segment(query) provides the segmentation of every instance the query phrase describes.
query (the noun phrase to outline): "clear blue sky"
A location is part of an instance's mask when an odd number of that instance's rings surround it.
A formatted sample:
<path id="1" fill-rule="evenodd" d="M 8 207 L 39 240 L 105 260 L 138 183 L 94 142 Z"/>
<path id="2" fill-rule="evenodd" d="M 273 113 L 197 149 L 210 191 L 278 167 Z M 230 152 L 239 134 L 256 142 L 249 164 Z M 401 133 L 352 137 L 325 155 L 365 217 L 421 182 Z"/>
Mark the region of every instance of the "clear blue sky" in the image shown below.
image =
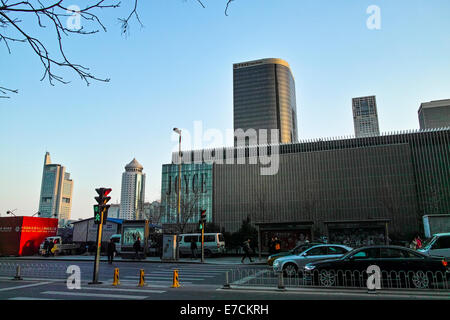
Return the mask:
<path id="1" fill-rule="evenodd" d="M 133 22 L 130 37 L 122 38 L 116 18 L 124 16 L 127 8 L 101 11 L 109 32 L 90 36 L 76 36 L 66 42 L 66 52 L 73 61 L 90 67 L 95 76 L 112 78 L 109 84 L 93 82 L 89 88 L 72 72 L 60 71 L 72 84 L 50 86 L 47 81 L 39 82 L 43 67 L 27 46 L 14 43 L 11 56 L 0 43 L 0 85 L 19 89 L 20 93 L 9 99 L 0 99 L 0 215 L 5 216 L 6 210 L 18 208 L 17 215 L 30 215 L 38 210 L 44 153 L 50 151 L 53 162 L 64 164 L 74 180 L 72 219 L 91 217 L 96 187 L 102 186 L 113 187 L 112 200 L 120 200 L 121 175 L 125 165 L 135 157 L 144 167 L 147 178 L 146 201 L 160 198 L 161 164 L 170 162 L 172 149 L 177 145 L 171 138 L 173 126 L 192 130 L 194 120 L 202 120 L 204 129 L 213 128 L 225 131 L 232 128 L 232 63 L 270 57 L 282 58 L 289 62 L 296 80 L 299 138 L 308 138 L 353 135 L 351 97 L 376 94 L 381 132 L 418 128 L 417 111 L 421 102 L 450 98 L 450 2 L 446 0 L 397 0 L 393 1 L 369 0 L 235 0 L 231 5 L 228 18 L 224 14 L 225 0 L 203 0 L 208 8 L 202 9 L 195 0 L 148 0 L 140 2 L 140 16 L 145 28 Z M 368 30 L 366 8 L 374 4 L 381 8 L 381 30 Z M 47 42 L 55 40 L 46 32 L 40 33 Z M 33 35 L 41 31 L 33 26 Z"/>

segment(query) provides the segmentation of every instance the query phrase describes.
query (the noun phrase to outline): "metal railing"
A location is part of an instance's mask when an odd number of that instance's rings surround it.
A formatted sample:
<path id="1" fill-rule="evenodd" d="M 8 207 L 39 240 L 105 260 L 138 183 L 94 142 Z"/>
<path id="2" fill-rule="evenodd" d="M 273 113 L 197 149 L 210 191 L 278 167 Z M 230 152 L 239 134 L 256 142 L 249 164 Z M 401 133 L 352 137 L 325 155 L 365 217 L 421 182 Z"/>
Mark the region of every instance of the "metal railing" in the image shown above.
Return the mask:
<path id="1" fill-rule="evenodd" d="M 224 287 L 266 287 L 282 289 L 286 288 L 349 288 L 370 289 L 368 285 L 368 279 L 369 275 L 365 272 L 342 270 L 329 270 L 306 272 L 301 270 L 292 276 L 287 276 L 284 272 L 277 273 L 270 269 L 236 269 L 228 271 L 226 278 L 226 282 Z M 445 272 L 437 271 L 433 272 L 429 271 L 382 271 L 379 276 L 380 289 L 403 289 L 426 290 L 450 290 L 450 274 Z M 370 281 L 376 278 L 371 277 Z"/>
<path id="2" fill-rule="evenodd" d="M 5 262 L 0 262 L 0 277 L 13 279 L 19 277 L 25 279 L 41 278 L 46 279 L 65 279 L 68 277 L 67 270 L 67 265 L 61 264 L 39 263 L 27 263 Z"/>

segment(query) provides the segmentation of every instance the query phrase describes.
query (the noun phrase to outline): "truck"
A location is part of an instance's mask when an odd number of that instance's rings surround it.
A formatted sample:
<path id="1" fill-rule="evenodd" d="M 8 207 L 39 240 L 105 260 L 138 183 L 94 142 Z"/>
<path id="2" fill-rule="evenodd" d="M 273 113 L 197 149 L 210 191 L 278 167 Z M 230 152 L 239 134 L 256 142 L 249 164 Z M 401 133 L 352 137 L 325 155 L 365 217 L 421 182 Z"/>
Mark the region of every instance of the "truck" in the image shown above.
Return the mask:
<path id="1" fill-rule="evenodd" d="M 70 243 L 63 243 L 62 237 L 60 236 L 52 236 L 44 239 L 44 240 L 41 244 L 39 250 L 40 255 L 46 255 L 47 251 L 44 247 L 45 241 L 51 242 L 53 243 L 53 247 L 51 251 L 52 254 L 56 256 L 57 255 L 61 255 L 76 254 L 80 248 L 80 244 Z"/>
<path id="2" fill-rule="evenodd" d="M 72 241 L 80 246 L 82 253 L 94 253 L 96 248 L 98 226 L 94 222 L 94 218 L 85 219 L 73 222 L 73 234 Z M 108 218 L 106 224 L 103 225 L 102 240 L 102 249 L 103 253 L 106 250 L 107 244 L 113 235 L 121 234 L 121 228 L 122 220 L 120 219 Z M 117 242 L 116 245 L 117 248 Z"/>
<path id="3" fill-rule="evenodd" d="M 434 235 L 440 233 L 446 233 L 450 232 L 450 214 L 434 214 L 432 215 L 424 215 L 423 217 L 424 233 L 426 238 L 430 238 Z"/>

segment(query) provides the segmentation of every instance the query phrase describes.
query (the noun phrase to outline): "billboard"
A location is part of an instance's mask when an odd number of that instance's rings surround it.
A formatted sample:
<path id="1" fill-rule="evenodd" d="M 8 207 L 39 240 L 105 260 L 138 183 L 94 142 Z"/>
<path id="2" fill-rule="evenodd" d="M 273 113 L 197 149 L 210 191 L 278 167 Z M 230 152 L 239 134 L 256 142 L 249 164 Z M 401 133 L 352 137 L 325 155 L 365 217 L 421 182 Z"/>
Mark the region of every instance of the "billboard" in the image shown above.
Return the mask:
<path id="1" fill-rule="evenodd" d="M 95 224 L 93 218 L 89 218 L 89 219 L 78 221 L 74 223 L 73 238 L 73 242 L 79 242 L 83 243 L 88 242 L 97 242 L 97 237 L 98 225 Z M 106 224 L 103 225 L 102 238 L 102 242 L 108 242 L 111 236 L 119 232 L 119 225 L 118 223 L 107 220 Z"/>
<path id="2" fill-rule="evenodd" d="M 53 236 L 57 234 L 58 219 L 34 217 L 5 217 L 0 219 L 0 255 L 24 256 L 38 254 L 39 246 L 46 237 Z"/>

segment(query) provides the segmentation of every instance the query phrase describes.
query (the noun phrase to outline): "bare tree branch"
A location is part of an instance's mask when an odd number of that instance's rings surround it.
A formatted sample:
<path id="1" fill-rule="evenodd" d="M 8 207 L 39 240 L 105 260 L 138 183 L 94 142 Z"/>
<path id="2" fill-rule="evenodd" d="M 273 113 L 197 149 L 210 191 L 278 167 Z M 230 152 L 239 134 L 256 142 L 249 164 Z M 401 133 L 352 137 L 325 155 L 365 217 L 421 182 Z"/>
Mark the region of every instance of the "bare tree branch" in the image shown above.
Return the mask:
<path id="1" fill-rule="evenodd" d="M 39 0 L 18 1 L 0 0 L 0 44 L 3 42 L 8 53 L 12 54 L 11 43 L 25 43 L 39 59 L 44 70 L 41 80 L 47 79 L 52 86 L 55 81 L 64 84 L 70 83 L 56 73 L 59 68 L 72 70 L 88 85 L 93 81 L 109 82 L 110 78 L 100 78 L 91 73 L 89 68 L 73 62 L 66 53 L 63 43 L 63 36 L 68 37 L 73 34 L 88 35 L 98 33 L 101 29 L 105 32 L 107 31 L 98 14 L 98 10 L 120 8 L 121 2 L 117 0 L 86 0 L 87 4 L 84 9 L 67 5 L 69 0 L 48 0 L 45 5 Z M 129 34 L 131 18 L 135 18 L 142 28 L 144 26 L 138 13 L 139 0 L 134 0 L 134 6 L 127 17 L 118 19 L 121 23 L 121 34 L 125 36 Z M 54 29 L 58 51 L 56 55 L 50 53 L 49 44 L 45 43 L 39 35 L 35 35 L 39 30 L 47 28 Z M 37 28 L 26 27 L 22 19 L 28 21 L 31 17 L 35 17 Z M 79 27 L 68 26 L 69 19 L 79 19 L 80 23 Z M 235 0 L 227 0 L 224 14 L 228 16 L 229 5 Z M 205 9 L 204 0 L 196 0 Z M 17 94 L 17 90 L 7 90 Z M 84 25 L 91 27 L 93 29 L 86 29 Z M 0 92 L 5 94 L 6 89 Z"/>
<path id="2" fill-rule="evenodd" d="M 18 94 L 18 90 L 16 89 L 17 90 L 9 89 L 4 87 L 0 87 L 0 98 L 9 98 L 11 97 L 7 96 L 8 92 L 14 93 Z"/>

